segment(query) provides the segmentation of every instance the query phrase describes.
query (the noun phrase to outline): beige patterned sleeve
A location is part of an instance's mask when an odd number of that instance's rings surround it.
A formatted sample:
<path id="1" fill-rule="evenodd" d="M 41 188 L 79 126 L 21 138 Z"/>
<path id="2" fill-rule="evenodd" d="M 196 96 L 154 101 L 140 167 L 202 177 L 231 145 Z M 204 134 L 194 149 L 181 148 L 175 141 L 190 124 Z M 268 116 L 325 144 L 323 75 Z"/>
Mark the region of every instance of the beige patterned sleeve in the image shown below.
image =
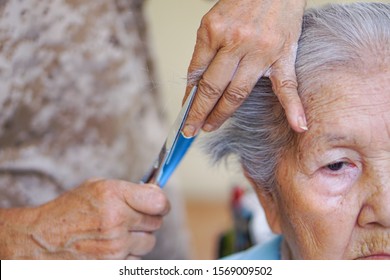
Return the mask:
<path id="1" fill-rule="evenodd" d="M 142 14 L 142 1 L 120 0 L 55 0 L 48 1 L 31 0 L 0 0 L 0 208 L 41 204 L 76 186 L 86 179 L 93 177 L 106 177 L 136 181 L 141 178 L 162 144 L 166 128 L 158 105 L 161 101 L 156 93 L 148 49 L 145 38 L 145 24 Z M 176 258 L 185 257 L 185 253 L 171 249 Z M 176 226 L 181 226 L 178 215 Z M 167 258 L 171 252 L 166 252 Z"/>

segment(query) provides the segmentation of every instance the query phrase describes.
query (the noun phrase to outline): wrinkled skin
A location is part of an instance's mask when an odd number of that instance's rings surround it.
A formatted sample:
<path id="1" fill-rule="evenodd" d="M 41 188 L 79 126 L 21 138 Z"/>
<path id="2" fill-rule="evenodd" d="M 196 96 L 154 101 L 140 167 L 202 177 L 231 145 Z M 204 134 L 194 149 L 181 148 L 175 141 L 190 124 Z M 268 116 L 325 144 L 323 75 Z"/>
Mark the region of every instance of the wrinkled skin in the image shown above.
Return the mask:
<path id="1" fill-rule="evenodd" d="M 0 258 L 5 259 L 133 259 L 147 254 L 154 247 L 155 241 L 153 234 L 162 224 L 162 217 L 168 213 L 170 207 L 167 199 L 161 189 L 153 185 L 138 185 L 123 181 L 111 180 L 91 180 L 50 202 L 35 208 L 25 208 L 1 209 L 0 216 L 1 239 L 0 246 Z"/>
<path id="2" fill-rule="evenodd" d="M 339 72 L 326 76 L 307 102 L 306 110 L 310 127 L 308 132 L 299 136 L 297 148 L 288 150 L 278 167 L 277 177 L 280 185 L 272 196 L 258 191 L 259 197 L 267 212 L 267 218 L 274 231 L 284 235 L 288 249 L 283 257 L 295 259 L 390 259 L 390 74 L 390 69 L 385 71 L 372 73 L 368 75 L 345 74 Z"/>
<path id="3" fill-rule="evenodd" d="M 197 34 L 197 41 L 188 71 L 189 77 L 189 85 L 186 91 L 185 100 L 194 84 L 198 84 L 198 90 L 184 130 L 185 135 L 190 136 L 196 134 L 202 126 L 205 131 L 212 131 L 220 127 L 225 120 L 231 116 L 247 97 L 260 77 L 266 74 L 270 75 L 274 90 L 286 112 L 289 123 L 295 131 L 300 132 L 307 130 L 306 120 L 302 105 L 297 92 L 297 85 L 294 65 L 295 61 L 297 42 L 300 36 L 302 19 L 306 0 L 220 0 L 203 18 Z"/>

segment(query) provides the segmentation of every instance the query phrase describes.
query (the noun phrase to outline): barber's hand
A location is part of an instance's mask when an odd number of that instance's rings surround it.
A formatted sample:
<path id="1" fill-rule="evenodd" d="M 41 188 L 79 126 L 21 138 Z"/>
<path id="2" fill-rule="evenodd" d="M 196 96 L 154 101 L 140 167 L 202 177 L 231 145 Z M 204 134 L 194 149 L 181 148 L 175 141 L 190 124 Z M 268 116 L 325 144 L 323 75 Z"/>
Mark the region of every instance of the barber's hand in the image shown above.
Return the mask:
<path id="1" fill-rule="evenodd" d="M 196 44 L 191 62 L 188 70 L 189 82 L 184 100 L 188 95 L 193 84 L 198 84 L 198 89 L 184 131 L 187 136 L 194 135 L 202 126 L 205 131 L 211 131 L 220 127 L 225 120 L 231 116 L 247 97 L 260 77 L 268 72 L 275 92 L 285 110 L 289 122 L 294 131 L 301 132 L 307 130 L 306 120 L 302 104 L 298 95 L 295 71 L 295 63 L 297 44 L 300 35 L 302 19 L 306 0 L 220 0 L 203 18 L 197 36 Z"/>
<path id="2" fill-rule="evenodd" d="M 139 185 L 123 181 L 111 180 L 95 180 L 86 182 L 81 186 L 38 208 L 39 214 L 34 224 L 31 236 L 40 247 L 40 258 L 54 259 L 121 259 L 138 258 L 150 252 L 156 242 L 153 233 L 162 225 L 162 216 L 168 213 L 170 206 L 168 201 L 161 189 L 156 186 L 147 184 Z"/>

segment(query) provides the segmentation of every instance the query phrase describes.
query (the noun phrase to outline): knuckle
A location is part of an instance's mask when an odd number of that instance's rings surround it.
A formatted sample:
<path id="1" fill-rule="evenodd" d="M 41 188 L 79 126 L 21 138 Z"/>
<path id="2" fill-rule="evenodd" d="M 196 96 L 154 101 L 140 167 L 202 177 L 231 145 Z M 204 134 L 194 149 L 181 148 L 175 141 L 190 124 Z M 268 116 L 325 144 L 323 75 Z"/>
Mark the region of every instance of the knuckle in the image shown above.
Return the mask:
<path id="1" fill-rule="evenodd" d="M 239 28 L 235 28 L 232 32 L 232 39 L 233 41 L 242 43 L 243 42 L 252 41 L 254 37 L 256 32 L 254 29 L 246 27 L 237 27 Z"/>
<path id="2" fill-rule="evenodd" d="M 201 19 L 200 26 L 199 30 L 203 28 L 204 28 L 208 29 L 207 28 L 213 24 L 211 24 L 212 22 L 212 18 L 211 13 L 208 13 L 204 15 Z"/>
<path id="3" fill-rule="evenodd" d="M 225 93 L 225 97 L 228 103 L 231 105 L 235 106 L 239 105 L 245 100 L 249 93 L 249 90 L 246 88 L 242 87 L 238 87 L 232 86 L 233 87 L 229 87 L 227 91 Z"/>
<path id="4" fill-rule="evenodd" d="M 100 193 L 101 189 L 104 188 L 105 184 L 105 179 L 96 180 L 92 179 L 91 179 L 84 181 L 82 185 L 80 186 L 82 190 L 83 189 L 87 191 L 87 192 L 96 196 Z"/>
<path id="5" fill-rule="evenodd" d="M 115 253 L 119 252 L 122 247 L 121 240 L 121 239 L 116 236 L 118 235 L 113 233 L 109 238 L 111 239 L 107 240 L 107 249 L 112 252 L 110 253 Z"/>
<path id="6" fill-rule="evenodd" d="M 195 124 L 198 122 L 202 121 L 206 117 L 204 112 L 203 112 L 202 108 L 206 108 L 203 105 L 204 102 L 201 102 L 201 104 L 193 104 L 189 113 L 189 115 L 187 121 L 188 124 Z"/>
<path id="7" fill-rule="evenodd" d="M 114 197 L 115 195 L 116 197 L 116 188 L 114 188 L 111 182 L 104 180 L 106 181 L 102 181 L 94 185 L 96 191 L 98 195 L 98 197 L 104 201 L 108 201 Z"/>
<path id="8" fill-rule="evenodd" d="M 107 206 L 101 209 L 101 219 L 99 224 L 99 228 L 100 228 L 102 233 L 107 235 L 110 237 L 114 237 L 118 235 L 120 229 L 119 229 L 124 223 L 124 218 L 122 214 L 115 210 L 112 210 L 107 204 Z"/>
<path id="9" fill-rule="evenodd" d="M 103 179 L 101 180 L 88 182 L 89 187 L 90 187 L 99 192 L 104 191 L 102 190 L 106 188 L 107 180 Z"/>
<path id="10" fill-rule="evenodd" d="M 103 180 L 105 179 L 97 177 L 93 177 L 93 178 L 88 179 L 83 183 L 86 185 L 92 185 L 101 181 L 105 181 Z"/>
<path id="11" fill-rule="evenodd" d="M 259 49 L 264 50 L 273 50 L 277 48 L 278 48 L 279 44 L 278 45 L 279 40 L 277 36 L 275 35 L 269 35 L 265 36 L 259 36 L 257 44 L 258 44 Z"/>
<path id="12" fill-rule="evenodd" d="M 285 79 L 285 80 L 275 83 L 273 83 L 272 87 L 275 94 L 278 97 L 279 101 L 284 109 L 286 110 L 295 104 L 301 102 L 299 101 L 299 97 L 297 94 L 297 88 L 298 86 L 296 80 L 292 79 Z"/>
<path id="13" fill-rule="evenodd" d="M 296 89 L 298 86 L 297 81 L 295 80 L 290 79 L 286 79 L 281 82 L 281 88 L 294 89 Z"/>
<path id="14" fill-rule="evenodd" d="M 199 83 L 199 87 L 198 92 L 199 90 L 200 94 L 204 96 L 205 98 L 213 100 L 217 99 L 221 96 L 222 92 L 222 90 L 218 88 L 218 86 L 210 81 L 210 80 L 203 78 L 202 78 Z"/>
<path id="15" fill-rule="evenodd" d="M 278 81 L 272 84 L 274 85 L 272 85 L 274 93 L 279 96 L 283 95 L 287 98 L 291 97 L 291 93 L 296 93 L 296 91 L 298 87 L 297 81 L 294 79 L 283 79 L 285 80 Z"/>
<path id="16" fill-rule="evenodd" d="M 230 116 L 230 112 L 224 112 L 220 110 L 217 109 L 213 111 L 211 115 L 208 119 L 207 122 L 213 126 L 214 128 L 215 129 L 219 127 L 223 122 L 225 120 Z"/>
<path id="17" fill-rule="evenodd" d="M 98 259 L 120 259 L 126 257 L 127 255 L 126 249 L 124 248 L 123 244 L 126 240 L 122 237 L 126 236 L 124 235 L 119 236 L 118 234 L 114 235 L 115 234 L 107 234 L 104 236 L 100 237 L 97 241 L 97 245 L 94 254 Z"/>
<path id="18" fill-rule="evenodd" d="M 220 15 L 216 13 L 206 13 L 201 20 L 200 30 L 204 30 L 210 35 L 214 34 L 218 35 L 219 34 L 224 34 L 222 33 L 225 29 L 225 25 Z"/>

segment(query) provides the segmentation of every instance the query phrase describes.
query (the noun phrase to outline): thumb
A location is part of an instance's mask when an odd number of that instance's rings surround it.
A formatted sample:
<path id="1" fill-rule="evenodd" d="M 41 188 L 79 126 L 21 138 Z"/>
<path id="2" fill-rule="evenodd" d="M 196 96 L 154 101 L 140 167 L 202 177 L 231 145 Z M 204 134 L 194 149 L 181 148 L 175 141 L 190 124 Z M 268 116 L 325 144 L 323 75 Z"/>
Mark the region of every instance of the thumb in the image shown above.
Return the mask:
<path id="1" fill-rule="evenodd" d="M 273 64 L 270 73 L 270 79 L 272 83 L 273 90 L 285 111 L 287 119 L 292 129 L 298 132 L 303 132 L 308 130 L 303 106 L 297 90 L 297 80 L 295 70 L 296 46 L 295 45 Z"/>
<path id="2" fill-rule="evenodd" d="M 144 214 L 153 215 L 164 215 L 168 213 L 170 209 L 170 204 L 164 192 L 157 186 L 150 184 L 135 184 L 131 183 L 131 186 L 126 187 L 123 192 L 126 203 L 132 208 L 137 211 Z"/>

